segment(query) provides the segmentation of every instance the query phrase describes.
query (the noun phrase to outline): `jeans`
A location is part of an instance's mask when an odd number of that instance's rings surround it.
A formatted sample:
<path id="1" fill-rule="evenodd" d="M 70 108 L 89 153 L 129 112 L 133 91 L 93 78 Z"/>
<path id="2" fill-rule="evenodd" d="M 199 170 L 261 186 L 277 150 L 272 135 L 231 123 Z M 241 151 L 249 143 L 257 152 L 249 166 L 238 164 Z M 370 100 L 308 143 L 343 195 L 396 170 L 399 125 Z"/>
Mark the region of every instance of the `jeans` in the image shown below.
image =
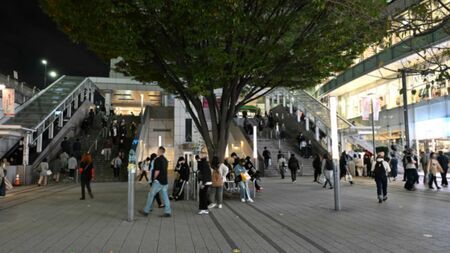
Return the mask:
<path id="1" fill-rule="evenodd" d="M 321 173 L 320 169 L 314 169 L 314 182 L 317 182 L 318 178 L 319 177 Z"/>
<path id="2" fill-rule="evenodd" d="M 212 187 L 211 186 L 209 195 L 210 197 L 210 201 L 211 203 L 222 204 L 223 200 L 223 187 Z"/>
<path id="3" fill-rule="evenodd" d="M 110 161 L 111 157 L 111 148 L 104 148 L 104 153 L 105 161 Z"/>
<path id="4" fill-rule="evenodd" d="M 248 181 L 242 182 L 244 181 L 240 181 L 239 184 L 240 193 L 240 197 L 241 199 L 245 199 L 246 200 L 251 199 L 250 197 L 250 193 L 248 183 Z"/>
<path id="5" fill-rule="evenodd" d="M 199 189 L 199 210 L 208 210 L 208 193 L 209 185 L 201 185 Z"/>
<path id="6" fill-rule="evenodd" d="M 147 182 L 148 181 L 149 181 L 147 176 L 147 172 L 146 171 L 142 171 L 140 176 L 138 180 L 139 181 L 141 181 L 145 176 Z"/>
<path id="7" fill-rule="evenodd" d="M 153 201 L 156 195 L 160 192 L 162 192 L 162 196 L 165 207 L 164 208 L 164 213 L 169 214 L 171 214 L 171 210 L 170 203 L 168 195 L 168 184 L 164 185 L 161 185 L 157 180 L 153 181 L 151 190 L 148 195 L 146 205 L 144 209 L 144 212 L 149 213 L 152 211 L 152 207 Z"/>
<path id="8" fill-rule="evenodd" d="M 113 170 L 114 170 L 114 177 L 119 177 L 120 169 L 120 167 L 116 167 L 116 165 Z"/>
<path id="9" fill-rule="evenodd" d="M 284 179 L 285 177 L 285 168 L 281 166 L 280 165 L 279 169 L 281 177 L 281 179 Z"/>
<path id="10" fill-rule="evenodd" d="M 325 180 L 324 187 L 328 186 L 327 185 L 327 183 L 331 186 L 329 187 L 333 187 L 331 179 L 332 181 L 333 177 L 333 170 L 324 170 L 324 173 L 326 181 Z"/>
<path id="11" fill-rule="evenodd" d="M 434 183 L 437 189 L 438 188 L 439 188 L 437 181 L 437 179 L 435 175 L 431 174 L 431 177 L 428 183 L 429 188 L 432 188 L 433 186 L 433 181 Z"/>
<path id="12" fill-rule="evenodd" d="M 387 176 L 377 176 L 379 177 L 375 177 L 375 180 L 377 188 L 377 195 L 380 199 L 383 197 L 387 196 Z"/>
<path id="13" fill-rule="evenodd" d="M 296 181 L 297 171 L 297 169 L 290 169 L 291 173 L 291 178 L 293 182 Z"/>
<path id="14" fill-rule="evenodd" d="M 448 168 L 447 169 L 443 169 L 444 172 L 442 173 L 441 174 L 442 179 L 441 184 L 442 185 L 448 185 L 448 182 L 446 176 L 447 176 Z"/>
<path id="15" fill-rule="evenodd" d="M 265 158 L 264 161 L 265 168 L 266 170 L 269 166 L 269 159 Z"/>

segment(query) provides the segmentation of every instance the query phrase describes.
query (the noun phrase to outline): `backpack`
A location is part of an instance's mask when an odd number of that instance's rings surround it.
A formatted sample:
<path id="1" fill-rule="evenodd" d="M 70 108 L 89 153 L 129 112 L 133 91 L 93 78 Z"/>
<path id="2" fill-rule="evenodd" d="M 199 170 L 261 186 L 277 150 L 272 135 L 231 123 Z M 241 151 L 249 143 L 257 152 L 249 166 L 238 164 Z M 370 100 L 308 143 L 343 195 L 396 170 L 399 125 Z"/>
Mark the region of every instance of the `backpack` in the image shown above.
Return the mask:
<path id="1" fill-rule="evenodd" d="M 332 160 L 326 160 L 325 169 L 328 170 L 333 170 L 333 164 Z"/>
<path id="2" fill-rule="evenodd" d="M 223 185 L 223 179 L 221 175 L 220 174 L 218 169 L 214 169 L 212 175 L 212 186 L 215 187 L 222 187 Z"/>
<path id="3" fill-rule="evenodd" d="M 376 177 L 385 176 L 386 174 L 386 170 L 383 164 L 383 161 L 377 161 L 375 165 L 374 172 L 374 176 Z"/>

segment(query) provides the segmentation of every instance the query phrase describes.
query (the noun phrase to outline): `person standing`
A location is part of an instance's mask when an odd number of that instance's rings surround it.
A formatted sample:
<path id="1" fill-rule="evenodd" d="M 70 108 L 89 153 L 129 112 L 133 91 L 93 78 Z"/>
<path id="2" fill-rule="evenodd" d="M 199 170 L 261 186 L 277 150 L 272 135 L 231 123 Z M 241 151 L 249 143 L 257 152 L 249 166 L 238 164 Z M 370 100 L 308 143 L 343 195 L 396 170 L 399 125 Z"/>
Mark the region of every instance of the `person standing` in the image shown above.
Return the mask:
<path id="1" fill-rule="evenodd" d="M 422 167 L 422 169 L 424 173 L 423 183 L 424 185 L 427 184 L 428 178 L 428 166 L 429 158 L 427 154 L 423 151 L 420 151 L 420 163 Z"/>
<path id="2" fill-rule="evenodd" d="M 264 159 L 264 163 L 265 169 L 269 168 L 270 164 L 271 156 L 271 154 L 269 150 L 267 150 L 267 147 L 264 147 L 264 150 L 262 154 Z"/>
<path id="3" fill-rule="evenodd" d="M 355 153 L 354 156 L 355 157 L 348 156 L 348 162 L 347 164 L 348 170 L 347 174 L 348 172 L 353 178 L 356 174 L 356 163 L 354 159 L 355 159 L 356 155 Z"/>
<path id="4" fill-rule="evenodd" d="M 364 165 L 363 160 L 362 160 L 360 155 L 359 154 L 355 154 L 354 158 L 355 162 L 357 176 L 362 177 L 364 173 Z"/>
<path id="5" fill-rule="evenodd" d="M 283 154 L 279 154 L 278 159 L 278 167 L 280 172 L 281 178 L 282 179 L 286 178 L 285 177 L 285 175 L 287 164 L 287 163 L 286 159 L 285 159 Z"/>
<path id="6" fill-rule="evenodd" d="M 240 159 L 238 163 L 234 168 L 235 178 L 236 176 L 235 180 L 239 185 L 241 202 L 255 202 L 251 199 L 250 195 L 250 192 L 248 184 L 248 179 L 244 179 L 241 175 L 242 173 L 246 173 L 245 164 L 245 159 Z"/>
<path id="7" fill-rule="evenodd" d="M 54 181 L 57 183 L 59 183 L 60 175 L 60 173 L 63 168 L 63 162 L 61 158 L 58 157 L 52 161 L 50 165 L 51 165 L 52 176 Z"/>
<path id="8" fill-rule="evenodd" d="M 150 182 L 147 175 L 150 167 L 150 157 L 147 157 L 144 162 L 142 162 L 141 170 L 140 174 L 141 173 L 138 180 L 140 182 L 145 176 L 146 181 L 149 182 Z"/>
<path id="9" fill-rule="evenodd" d="M 78 164 L 77 160 L 75 156 L 71 156 L 68 160 L 68 166 L 69 174 L 69 178 L 74 179 L 75 175 L 75 172 Z"/>
<path id="10" fill-rule="evenodd" d="M 404 185 L 404 188 L 411 191 L 416 189 L 415 188 L 417 170 L 416 166 L 417 166 L 416 161 L 413 156 L 412 152 L 409 150 L 405 150 L 405 155 L 403 159 L 403 163 L 405 164 L 405 177 L 406 181 Z"/>
<path id="11" fill-rule="evenodd" d="M 333 179 L 333 166 L 334 168 L 333 162 L 329 154 L 327 153 L 323 156 L 322 163 L 322 173 L 324 174 L 325 178 L 325 182 L 323 186 L 323 188 L 326 188 L 327 184 L 329 184 L 331 190 L 332 189 L 333 189 L 332 181 Z"/>
<path id="12" fill-rule="evenodd" d="M 387 175 L 391 170 L 389 164 L 389 163 L 384 160 L 384 152 L 379 152 L 376 160 L 373 164 L 371 171 L 376 183 L 378 200 L 380 204 L 381 203 L 387 200 Z"/>
<path id="13" fill-rule="evenodd" d="M 174 194 L 174 199 L 176 200 L 180 200 L 184 199 L 184 192 L 186 185 L 186 184 L 189 180 L 190 169 L 184 158 L 183 159 L 180 166 L 179 173 L 180 177 L 178 181 L 177 190 Z"/>
<path id="14" fill-rule="evenodd" d="M 441 189 L 438 185 L 437 182 L 437 173 L 439 173 L 443 174 L 444 170 L 443 169 L 441 166 L 437 156 L 436 153 L 432 152 L 430 153 L 430 157 L 428 165 L 428 171 L 430 174 L 430 179 L 428 183 L 428 185 L 430 189 L 434 189 L 433 186 L 433 182 L 438 190 Z"/>
<path id="15" fill-rule="evenodd" d="M 295 154 L 291 154 L 291 158 L 290 156 L 288 163 L 288 166 L 291 172 L 291 175 L 292 183 L 294 183 L 296 182 L 297 172 L 300 168 L 299 162 L 297 158 L 296 159 Z"/>
<path id="16" fill-rule="evenodd" d="M 85 198 L 85 189 L 87 189 L 88 193 L 91 198 L 94 198 L 91 188 L 90 184 L 92 179 L 94 178 L 94 171 L 92 158 L 90 154 L 86 153 L 87 154 L 84 154 L 82 159 L 80 163 L 80 170 L 79 168 L 81 187 L 81 196 L 80 200 L 84 200 Z"/>
<path id="17" fill-rule="evenodd" d="M 212 208 L 217 206 L 218 209 L 222 208 L 223 196 L 223 188 L 226 176 L 228 173 L 228 167 L 222 163 L 219 162 L 219 158 L 215 155 L 211 161 L 212 175 L 212 187 L 210 191 L 210 200 L 211 204 L 207 208 Z"/>
<path id="18" fill-rule="evenodd" d="M 160 146 L 157 152 L 159 157 L 155 158 L 153 171 L 154 175 L 154 179 L 152 184 L 152 188 L 148 195 L 146 205 L 144 209 L 138 211 L 144 216 L 148 216 L 149 213 L 152 212 L 152 206 L 155 196 L 160 192 L 161 192 L 164 204 L 164 214 L 160 217 L 171 217 L 171 213 L 170 201 L 168 195 L 168 183 L 167 172 L 168 162 L 164 155 L 165 153 L 165 148 L 162 146 Z"/>
<path id="19" fill-rule="evenodd" d="M 364 175 L 366 177 L 370 177 L 371 175 L 372 161 L 370 155 L 367 153 L 365 153 L 363 158 L 363 162 L 365 166 Z"/>
<path id="20" fill-rule="evenodd" d="M 40 164 L 38 169 L 39 175 L 38 186 L 44 185 L 45 186 L 47 185 L 47 181 L 49 168 L 49 165 L 47 161 L 47 158 L 44 158 L 42 162 Z"/>
<path id="21" fill-rule="evenodd" d="M 320 154 L 316 154 L 312 163 L 312 164 L 314 171 L 314 181 L 312 182 L 317 182 L 319 183 L 318 179 L 321 174 L 321 169 L 322 165 L 321 158 Z"/>
<path id="22" fill-rule="evenodd" d="M 447 175 L 448 170 L 449 166 L 449 161 L 448 157 L 444 154 L 442 150 L 440 151 L 439 152 L 439 156 L 437 157 L 437 161 L 438 161 L 441 168 L 442 168 L 441 177 L 442 181 L 441 182 L 441 186 L 446 187 L 448 186 Z"/>
<path id="23" fill-rule="evenodd" d="M 178 191 L 177 187 L 179 186 L 180 174 L 181 165 L 185 162 L 183 156 L 180 156 L 178 159 L 178 160 L 174 169 L 174 180 L 173 185 L 172 194 L 169 195 L 169 199 L 172 200 L 176 194 L 177 190 Z"/>
<path id="24" fill-rule="evenodd" d="M 209 214 L 208 207 L 208 190 L 209 188 L 212 184 L 212 178 L 210 166 L 207 160 L 207 153 L 203 150 L 200 157 L 201 158 L 199 163 L 198 166 L 198 178 L 200 186 L 199 189 L 199 215 L 205 214 Z"/>

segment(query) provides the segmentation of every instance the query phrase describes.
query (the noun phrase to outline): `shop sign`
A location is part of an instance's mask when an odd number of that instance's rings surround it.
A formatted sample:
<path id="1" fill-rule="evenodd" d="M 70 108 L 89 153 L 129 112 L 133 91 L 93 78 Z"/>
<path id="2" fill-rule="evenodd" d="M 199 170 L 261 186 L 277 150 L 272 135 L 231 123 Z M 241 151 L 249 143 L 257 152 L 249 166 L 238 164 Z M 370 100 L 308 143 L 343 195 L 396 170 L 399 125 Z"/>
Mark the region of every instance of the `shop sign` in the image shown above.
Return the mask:
<path id="1" fill-rule="evenodd" d="M 4 89 L 2 89 L 2 104 L 4 116 L 11 117 L 13 117 L 15 114 L 15 102 L 14 104 L 15 96 L 14 89 L 6 88 Z"/>

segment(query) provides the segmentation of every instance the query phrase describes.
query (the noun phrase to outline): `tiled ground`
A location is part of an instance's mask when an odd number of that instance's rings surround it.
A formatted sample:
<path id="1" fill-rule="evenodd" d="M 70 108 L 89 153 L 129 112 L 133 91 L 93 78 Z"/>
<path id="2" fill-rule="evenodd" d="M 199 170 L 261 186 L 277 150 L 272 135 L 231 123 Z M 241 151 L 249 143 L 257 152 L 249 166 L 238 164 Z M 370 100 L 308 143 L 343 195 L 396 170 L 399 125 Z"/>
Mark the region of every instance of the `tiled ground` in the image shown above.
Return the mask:
<path id="1" fill-rule="evenodd" d="M 214 209 L 209 216 L 196 215 L 197 204 L 194 200 L 173 202 L 173 217 L 163 219 L 159 217 L 163 210 L 157 209 L 147 218 L 137 216 L 134 222 L 125 222 L 127 213 L 127 183 L 93 183 L 94 200 L 79 201 L 79 188 L 75 185 L 60 185 L 43 188 L 30 187 L 19 189 L 0 200 L 0 252 L 214 252 L 406 252 L 449 252 L 450 248 L 450 194 L 448 190 L 438 192 L 422 189 L 412 192 L 407 192 L 401 188 L 401 182 L 396 182 L 390 189 L 389 201 L 382 204 L 377 204 L 374 186 L 371 180 L 361 179 L 353 186 L 342 182 L 342 212 L 333 211 L 333 192 L 311 182 L 312 177 L 303 177 L 295 184 L 275 178 L 264 179 L 264 192 L 258 195 L 253 204 L 239 203 L 236 198 L 227 198 L 223 209 Z M 147 188 L 146 184 L 136 184 L 136 208 L 140 208 L 144 205 Z"/>

